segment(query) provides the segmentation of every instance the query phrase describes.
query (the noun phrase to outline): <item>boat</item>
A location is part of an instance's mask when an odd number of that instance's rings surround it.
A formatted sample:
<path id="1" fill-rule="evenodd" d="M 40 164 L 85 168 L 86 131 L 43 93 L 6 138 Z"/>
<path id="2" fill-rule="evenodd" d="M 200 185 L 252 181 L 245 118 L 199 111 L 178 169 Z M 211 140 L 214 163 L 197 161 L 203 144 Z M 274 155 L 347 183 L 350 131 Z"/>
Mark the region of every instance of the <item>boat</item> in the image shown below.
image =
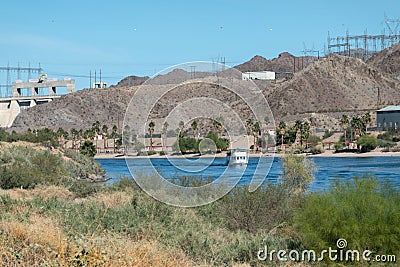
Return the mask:
<path id="1" fill-rule="evenodd" d="M 228 151 L 227 155 L 228 165 L 239 165 L 243 166 L 248 164 L 248 149 L 236 148 Z"/>

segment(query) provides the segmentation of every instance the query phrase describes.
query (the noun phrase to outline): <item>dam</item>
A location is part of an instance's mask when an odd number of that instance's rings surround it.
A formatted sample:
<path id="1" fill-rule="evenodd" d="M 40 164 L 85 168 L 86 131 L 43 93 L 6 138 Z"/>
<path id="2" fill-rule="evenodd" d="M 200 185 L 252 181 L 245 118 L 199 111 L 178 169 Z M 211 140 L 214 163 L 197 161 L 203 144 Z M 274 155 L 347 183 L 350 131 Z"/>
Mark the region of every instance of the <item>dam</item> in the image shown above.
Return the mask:
<path id="1" fill-rule="evenodd" d="M 12 83 L 12 87 L 11 96 L 0 98 L 0 127 L 6 128 L 11 127 L 15 119 L 22 110 L 41 104 L 47 103 L 61 97 L 62 95 L 71 93 L 75 91 L 75 80 L 68 78 L 64 78 L 62 81 L 54 78 L 49 78 L 44 80 L 38 79 L 31 79 L 27 82 L 23 82 L 22 80 L 18 80 Z"/>

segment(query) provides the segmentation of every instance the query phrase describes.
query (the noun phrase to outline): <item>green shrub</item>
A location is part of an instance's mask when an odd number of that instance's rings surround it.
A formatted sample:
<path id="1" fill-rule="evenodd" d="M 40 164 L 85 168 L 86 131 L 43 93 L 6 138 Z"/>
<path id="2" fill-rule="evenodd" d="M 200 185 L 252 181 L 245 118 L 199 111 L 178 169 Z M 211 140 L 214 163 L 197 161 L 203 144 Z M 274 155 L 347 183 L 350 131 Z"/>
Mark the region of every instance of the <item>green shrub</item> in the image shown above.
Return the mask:
<path id="1" fill-rule="evenodd" d="M 64 184 L 67 188 L 70 191 L 76 194 L 77 197 L 84 198 L 94 194 L 102 190 L 102 188 L 101 184 L 94 183 L 90 183 L 86 181 L 78 180 L 74 179 L 70 179 L 70 180 L 64 182 Z"/>
<path id="2" fill-rule="evenodd" d="M 335 151 L 339 151 L 343 149 L 344 147 L 344 145 L 342 141 L 337 141 L 334 145 Z"/>
<path id="3" fill-rule="evenodd" d="M 390 185 L 380 185 L 375 177 L 357 177 L 350 181 L 346 181 L 341 183 L 338 181 L 333 184 L 327 192 L 316 193 L 310 194 L 304 204 L 303 208 L 297 211 L 294 220 L 296 229 L 298 230 L 302 238 L 303 244 L 307 249 L 313 249 L 320 251 L 329 247 L 336 248 L 336 241 L 340 238 L 346 239 L 348 243 L 347 249 L 357 249 L 361 251 L 368 249 L 376 253 L 397 253 L 400 249 L 400 207 L 399 203 L 400 199 L 399 192 L 392 189 Z"/>
<path id="4" fill-rule="evenodd" d="M 148 151 L 147 150 L 147 155 L 150 156 L 155 155 L 158 153 L 156 151 L 152 150 Z"/>
<path id="5" fill-rule="evenodd" d="M 68 174 L 64 167 L 62 157 L 47 150 L 36 150 L 32 148 L 18 146 L 14 146 L 0 152 L 0 187 L 4 189 L 17 188 L 21 187 L 24 188 L 32 188 L 39 184 L 56 184 Z"/>
<path id="6" fill-rule="evenodd" d="M 248 187 L 239 187 L 234 189 L 231 193 L 227 195 L 218 202 L 217 208 L 222 219 L 227 227 L 232 231 L 243 230 L 252 233 L 256 233 L 262 231 L 268 231 L 286 221 L 290 217 L 289 202 L 287 195 L 282 186 L 270 184 L 250 193 Z"/>
<path id="7" fill-rule="evenodd" d="M 326 139 L 332 136 L 333 136 L 334 132 L 335 131 L 331 131 L 327 129 L 327 130 L 324 131 L 323 139 Z"/>
<path id="8" fill-rule="evenodd" d="M 87 140 L 81 145 L 80 149 L 80 153 L 88 157 L 94 158 L 93 157 L 97 154 L 96 149 L 93 143 L 94 142 L 88 141 Z"/>
<path id="9" fill-rule="evenodd" d="M 304 155 L 296 155 L 291 153 L 287 153 L 282 159 L 283 163 L 283 177 L 282 184 L 287 192 L 291 195 L 300 195 L 305 192 L 310 184 L 314 178 L 313 172 L 315 169 L 313 162 L 305 157 Z"/>
<path id="10" fill-rule="evenodd" d="M 397 144 L 395 142 L 379 139 L 377 140 L 377 144 L 379 147 L 388 148 L 393 147 Z"/>
<path id="11" fill-rule="evenodd" d="M 66 150 L 64 155 L 69 160 L 64 160 L 61 155 L 53 153 L 49 150 L 40 150 L 30 147 L 16 146 L 12 146 L 0 151 L 0 187 L 4 189 L 17 188 L 33 188 L 39 184 L 56 184 L 54 185 L 65 184 L 70 185 L 71 178 L 82 179 L 87 179 L 94 176 L 103 176 L 104 172 L 99 163 L 77 152 L 70 150 Z"/>
<path id="12" fill-rule="evenodd" d="M 360 146 L 360 153 L 369 152 L 374 149 L 378 146 L 378 141 L 376 137 L 371 135 L 362 135 L 357 141 L 357 145 Z"/>
<path id="13" fill-rule="evenodd" d="M 71 149 L 68 149 L 63 152 L 65 156 L 72 160 L 66 160 L 64 164 L 67 170 L 70 177 L 76 179 L 88 179 L 90 175 L 100 176 L 104 176 L 104 171 L 101 167 L 100 163 L 99 163 L 91 158 L 84 155 Z"/>

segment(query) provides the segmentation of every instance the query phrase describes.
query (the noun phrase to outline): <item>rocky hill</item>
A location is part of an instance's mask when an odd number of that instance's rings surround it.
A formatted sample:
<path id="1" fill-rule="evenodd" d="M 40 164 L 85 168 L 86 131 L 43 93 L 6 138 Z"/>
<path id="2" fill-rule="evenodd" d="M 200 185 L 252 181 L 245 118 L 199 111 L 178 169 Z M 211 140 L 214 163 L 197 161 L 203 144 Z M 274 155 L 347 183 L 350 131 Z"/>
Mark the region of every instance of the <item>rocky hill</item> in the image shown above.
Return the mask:
<path id="1" fill-rule="evenodd" d="M 308 56 L 297 57 L 287 52 L 282 53 L 276 58 L 269 60 L 261 56 L 257 55 L 248 61 L 242 64 L 235 66 L 236 69 L 242 72 L 255 71 L 263 71 L 265 70 L 277 72 L 296 72 L 306 67 L 312 63 L 317 58 Z"/>
<path id="2" fill-rule="evenodd" d="M 66 129 L 77 128 L 89 128 L 96 120 L 111 127 L 115 124 L 122 123 L 126 108 L 131 98 L 135 92 L 136 87 L 111 87 L 107 89 L 85 89 L 64 96 L 51 102 L 33 107 L 22 111 L 17 117 L 13 124 L 12 128 L 18 131 L 26 130 L 28 128 L 34 129 L 43 127 L 47 127 L 55 129 L 59 127 Z"/>
<path id="3" fill-rule="evenodd" d="M 397 79 L 400 80 L 400 43 L 399 43 L 388 48 L 376 54 L 372 57 L 369 59 L 368 64 L 372 65 L 383 73 L 387 74 L 392 77 Z"/>
<path id="4" fill-rule="evenodd" d="M 270 103 L 276 117 L 283 117 L 289 114 L 317 112 L 316 113 L 329 111 L 334 112 L 338 111 L 361 110 L 375 109 L 378 105 L 378 89 L 381 97 L 381 105 L 396 104 L 396 100 L 400 100 L 399 84 L 394 80 L 385 76 L 374 67 L 358 59 L 341 56 L 335 54 L 315 62 L 305 69 L 296 74 L 292 79 L 273 88 L 268 96 Z"/>
<path id="5" fill-rule="evenodd" d="M 316 60 L 303 69 L 295 73 L 290 79 L 277 81 L 261 86 L 272 110 L 276 121 L 283 120 L 293 120 L 314 117 L 316 126 L 337 125 L 338 120 L 343 113 L 353 114 L 359 112 L 373 111 L 382 106 L 400 103 L 400 81 L 394 78 L 399 72 L 398 65 L 400 61 L 399 44 L 376 55 L 366 63 L 358 59 L 338 55 L 334 55 Z M 30 128 L 49 127 L 55 128 L 62 127 L 68 129 L 90 127 L 94 121 L 109 125 L 122 125 L 126 107 L 139 86 L 116 86 L 105 89 L 86 89 L 67 95 L 48 103 L 25 110 L 17 117 L 12 128 L 18 130 Z M 183 102 L 192 97 L 208 97 L 217 99 L 231 107 L 240 114 L 244 116 L 249 116 L 245 105 L 227 91 L 208 85 L 197 84 L 179 92 L 175 91 L 168 94 L 152 109 L 151 119 L 161 118 L 172 111 L 179 101 Z M 293 56 L 288 53 L 282 53 L 278 58 L 270 60 L 257 56 L 247 62 L 237 66 L 240 71 L 252 71 L 268 69 L 278 71 L 287 71 L 294 67 L 290 63 Z M 191 77 L 192 73 L 177 69 L 167 74 L 158 76 L 150 83 L 146 83 L 147 88 L 143 97 L 150 97 L 155 94 L 162 84 L 175 84 Z M 221 112 L 216 104 L 206 103 L 195 112 L 203 110 L 212 110 L 216 113 Z M 196 72 L 196 79 L 208 79 L 211 73 Z M 139 114 L 145 107 L 143 103 L 138 103 L 138 118 L 149 114 Z M 236 84 L 244 82 L 236 78 L 228 77 L 229 83 Z M 190 112 L 190 106 L 180 112 Z M 119 85 L 126 85 L 130 83 L 126 80 Z M 378 90 L 380 96 L 378 100 Z"/>
<path id="6" fill-rule="evenodd" d="M 116 86 L 119 87 L 133 86 L 137 86 L 142 84 L 147 80 L 150 78 L 147 76 L 141 77 L 133 75 L 125 78 L 118 82 Z"/>

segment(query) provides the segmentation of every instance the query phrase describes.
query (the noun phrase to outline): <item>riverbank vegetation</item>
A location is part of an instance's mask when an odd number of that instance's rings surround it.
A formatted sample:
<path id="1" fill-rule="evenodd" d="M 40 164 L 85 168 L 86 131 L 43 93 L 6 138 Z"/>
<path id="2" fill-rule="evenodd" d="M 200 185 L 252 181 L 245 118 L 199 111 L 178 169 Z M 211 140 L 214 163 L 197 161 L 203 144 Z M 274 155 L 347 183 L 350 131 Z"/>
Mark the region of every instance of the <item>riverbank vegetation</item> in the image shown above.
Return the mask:
<path id="1" fill-rule="evenodd" d="M 342 238 L 347 240 L 349 249 L 369 249 L 375 254 L 395 254 L 399 251 L 400 235 L 398 226 L 400 222 L 399 192 L 388 185 L 380 184 L 374 177 L 362 177 L 346 182 L 337 181 L 325 192 L 311 193 L 308 189 L 313 177 L 313 165 L 306 157 L 289 154 L 284 159 L 284 175 L 277 184 L 266 184 L 253 192 L 249 192 L 248 187 L 237 187 L 220 200 L 206 206 L 195 208 L 183 208 L 168 206 L 153 199 L 138 188 L 133 180 L 125 178 L 111 185 L 83 183 L 76 184 L 65 178 L 91 171 L 82 169 L 82 165 L 88 165 L 87 157 L 72 151 L 72 155 L 57 155 L 32 148 L 2 148 L 0 160 L 2 168 L 13 173 L 9 175 L 0 175 L 3 187 L 0 191 L 0 265 L 35 266 L 249 266 L 282 265 L 275 257 L 272 261 L 260 261 L 257 256 L 259 250 L 268 245 L 268 250 L 291 250 L 335 248 L 337 239 Z M 24 180 L 34 179 L 29 186 L 10 184 L 7 177 L 20 177 Z M 363 265 L 363 262 L 340 262 L 340 264 Z M 79 166 L 78 171 L 66 162 L 73 162 Z M 19 166 L 19 157 L 27 157 Z M 34 165 L 48 160 L 49 164 Z M 22 174 L 34 170 L 30 176 Z M 333 263 L 325 260 L 321 265 Z M 49 170 L 53 174 L 44 176 Z"/>

